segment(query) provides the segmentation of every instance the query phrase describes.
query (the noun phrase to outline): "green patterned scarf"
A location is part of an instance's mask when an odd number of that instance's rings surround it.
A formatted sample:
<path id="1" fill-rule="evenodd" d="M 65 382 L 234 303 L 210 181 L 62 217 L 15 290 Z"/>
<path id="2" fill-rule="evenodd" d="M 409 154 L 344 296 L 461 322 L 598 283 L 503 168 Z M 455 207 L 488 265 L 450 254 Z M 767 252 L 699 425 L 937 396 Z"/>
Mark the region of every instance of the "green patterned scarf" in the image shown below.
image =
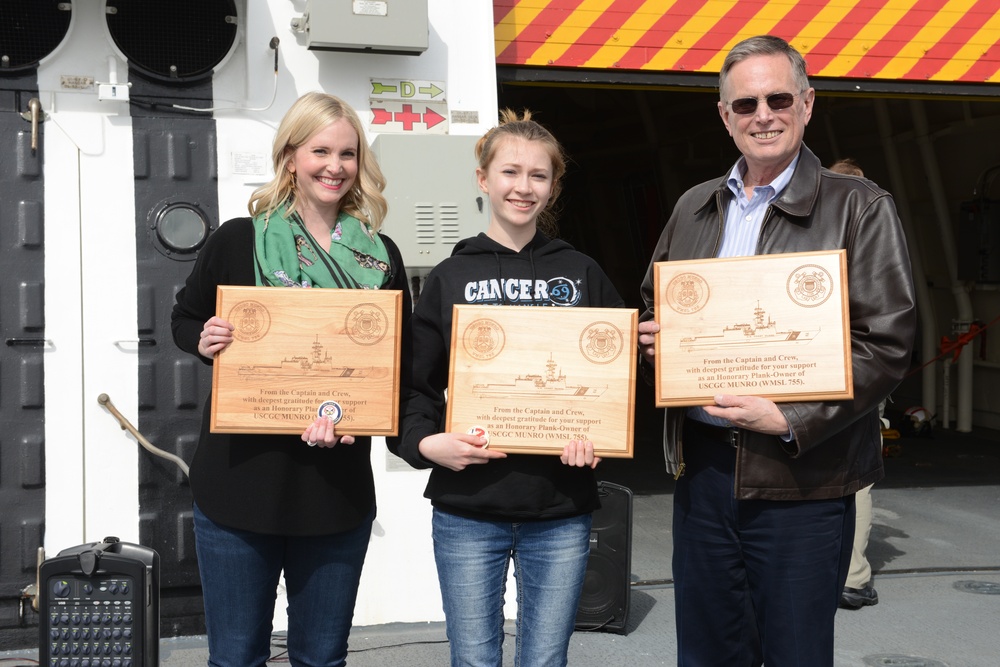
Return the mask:
<path id="1" fill-rule="evenodd" d="M 331 234 L 331 244 L 328 252 L 323 250 L 307 230 L 303 221 L 297 213 L 288 214 L 283 204 L 268 217 L 257 215 L 253 220 L 255 235 L 256 282 L 259 286 L 379 289 L 389 282 L 391 275 L 388 252 L 381 238 L 365 222 L 341 212 Z"/>

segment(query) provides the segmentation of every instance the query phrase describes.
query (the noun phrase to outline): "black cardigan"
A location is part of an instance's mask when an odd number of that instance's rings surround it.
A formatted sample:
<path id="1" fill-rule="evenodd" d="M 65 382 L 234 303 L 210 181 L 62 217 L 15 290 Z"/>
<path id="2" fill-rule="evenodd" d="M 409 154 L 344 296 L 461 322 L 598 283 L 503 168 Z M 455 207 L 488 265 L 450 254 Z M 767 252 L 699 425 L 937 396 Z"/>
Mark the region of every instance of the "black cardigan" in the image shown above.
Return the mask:
<path id="1" fill-rule="evenodd" d="M 358 436 L 354 445 L 339 444 L 333 448 L 308 447 L 297 435 L 225 434 L 209 432 L 211 395 L 206 399 L 199 443 L 190 468 L 190 482 L 195 502 L 203 513 L 218 524 L 259 533 L 299 536 L 332 534 L 353 529 L 375 508 L 375 492 L 370 460 L 371 438 Z M 216 313 L 216 286 L 221 285 L 254 285 L 254 230 L 250 218 L 236 218 L 225 223 L 207 240 L 184 287 L 178 292 L 170 321 L 176 346 L 209 364 L 213 363 L 198 353 L 197 346 L 205 322 Z M 403 290 L 403 332 L 409 332 L 408 320 L 412 307 L 400 251 L 390 238 L 381 235 L 390 256 L 392 275 L 386 288 Z"/>

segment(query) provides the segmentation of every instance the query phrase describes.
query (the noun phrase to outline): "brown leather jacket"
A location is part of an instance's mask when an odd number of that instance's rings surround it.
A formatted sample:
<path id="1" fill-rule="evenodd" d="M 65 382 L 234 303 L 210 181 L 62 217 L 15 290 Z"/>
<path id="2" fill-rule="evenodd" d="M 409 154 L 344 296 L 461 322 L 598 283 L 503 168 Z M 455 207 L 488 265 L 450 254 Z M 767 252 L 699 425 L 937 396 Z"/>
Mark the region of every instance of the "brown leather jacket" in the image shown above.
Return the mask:
<path id="1" fill-rule="evenodd" d="M 796 500 L 834 498 L 850 494 L 884 477 L 877 405 L 896 388 L 909 368 L 916 323 L 914 289 L 905 238 L 891 196 L 868 180 L 837 174 L 822 168 L 819 159 L 804 144 L 790 183 L 765 214 L 756 254 L 847 249 L 847 257 L 854 400 L 779 403 L 795 438 L 790 443 L 769 435 L 743 430 L 737 458 L 735 498 L 742 499 Z M 726 185 L 728 172 L 722 179 L 704 183 L 689 190 L 679 199 L 657 245 L 641 289 L 646 308 L 641 320 L 653 319 L 653 262 L 715 257 L 722 240 L 726 203 L 732 195 Z M 668 470 L 675 474 L 683 461 L 682 429 L 686 409 L 674 407 L 665 413 L 664 449 Z"/>

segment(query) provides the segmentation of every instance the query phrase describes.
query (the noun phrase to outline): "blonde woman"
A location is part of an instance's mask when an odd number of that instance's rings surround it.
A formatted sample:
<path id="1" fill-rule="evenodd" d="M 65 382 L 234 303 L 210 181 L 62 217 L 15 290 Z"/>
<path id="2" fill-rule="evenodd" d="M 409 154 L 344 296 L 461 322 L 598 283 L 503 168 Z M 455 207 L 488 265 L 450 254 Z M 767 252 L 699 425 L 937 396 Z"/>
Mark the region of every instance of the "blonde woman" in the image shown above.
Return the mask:
<path id="1" fill-rule="evenodd" d="M 352 437 L 326 418 L 316 419 L 300 436 L 209 433 L 208 398 L 198 447 L 190 469 L 197 553 L 202 582 L 211 666 L 231 667 L 263 666 L 269 658 L 276 585 L 283 570 L 288 593 L 288 655 L 293 664 L 337 666 L 346 664 L 347 640 L 376 506 L 368 437 Z M 382 173 L 368 147 L 357 113 L 335 96 L 309 92 L 293 104 L 280 124 L 273 146 L 274 180 L 254 192 L 249 201 L 250 218 L 236 218 L 221 225 L 202 249 L 184 288 L 178 292 L 172 315 L 173 336 L 178 347 L 208 364 L 233 341 L 233 324 L 215 315 L 217 285 L 251 285 L 284 288 L 399 289 L 404 292 L 403 317 L 410 313 L 410 300 L 402 258 L 393 241 L 378 232 L 387 210 Z"/>

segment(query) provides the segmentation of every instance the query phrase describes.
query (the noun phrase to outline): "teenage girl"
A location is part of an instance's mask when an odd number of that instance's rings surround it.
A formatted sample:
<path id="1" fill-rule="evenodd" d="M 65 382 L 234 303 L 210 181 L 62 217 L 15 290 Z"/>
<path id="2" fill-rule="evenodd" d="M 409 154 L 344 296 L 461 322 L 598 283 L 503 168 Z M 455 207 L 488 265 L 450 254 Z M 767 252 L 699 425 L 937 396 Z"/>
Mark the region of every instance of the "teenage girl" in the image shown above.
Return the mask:
<path id="1" fill-rule="evenodd" d="M 491 204 L 488 231 L 458 243 L 450 256 L 428 275 L 412 318 L 413 350 L 405 380 L 399 437 L 389 439 L 389 448 L 416 468 L 432 468 L 425 495 L 433 504 L 433 541 L 453 665 L 500 666 L 502 661 L 504 591 L 509 563 L 513 563 L 517 586 L 518 609 L 515 665 L 564 666 L 588 559 L 592 511 L 600 507 L 593 468 L 599 463 L 590 441 L 568 441 L 559 457 L 502 453 L 486 447 L 486 439 L 470 434 L 441 432 L 445 414 L 453 304 L 553 307 L 622 307 L 624 302 L 598 264 L 565 242 L 548 237 L 538 228 L 551 224 L 551 209 L 558 196 L 566 162 L 559 142 L 526 111 L 522 117 L 504 109 L 499 126 L 486 133 L 476 145 L 478 185 Z"/>

